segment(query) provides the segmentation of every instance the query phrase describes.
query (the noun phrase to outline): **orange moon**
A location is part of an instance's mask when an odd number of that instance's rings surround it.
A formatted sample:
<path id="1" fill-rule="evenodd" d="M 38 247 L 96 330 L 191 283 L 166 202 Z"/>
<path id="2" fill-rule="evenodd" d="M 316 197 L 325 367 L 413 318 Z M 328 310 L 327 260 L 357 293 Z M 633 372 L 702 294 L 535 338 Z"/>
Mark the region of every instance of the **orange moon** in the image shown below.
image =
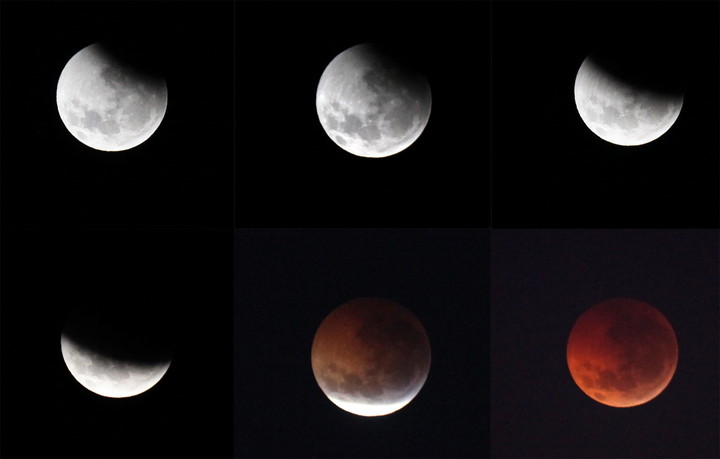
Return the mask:
<path id="1" fill-rule="evenodd" d="M 407 309 L 392 301 L 378 298 L 359 298 L 343 304 L 331 312 L 319 326 L 312 345 L 311 360 L 314 376 L 323 393 L 338 407 L 353 414 L 364 416 L 382 416 L 396 411 L 404 407 L 419 393 L 427 378 L 430 365 L 430 344 L 426 333 L 420 321 Z"/>
<path id="2" fill-rule="evenodd" d="M 678 345 L 672 326 L 661 312 L 648 304 L 634 299 L 618 298 L 604 301 L 590 308 L 575 322 L 569 337 L 567 347 L 567 361 L 570 372 L 575 382 L 584 393 L 598 402 L 614 407 L 630 407 L 643 404 L 653 399 L 667 387 L 675 372 L 678 359 Z"/>

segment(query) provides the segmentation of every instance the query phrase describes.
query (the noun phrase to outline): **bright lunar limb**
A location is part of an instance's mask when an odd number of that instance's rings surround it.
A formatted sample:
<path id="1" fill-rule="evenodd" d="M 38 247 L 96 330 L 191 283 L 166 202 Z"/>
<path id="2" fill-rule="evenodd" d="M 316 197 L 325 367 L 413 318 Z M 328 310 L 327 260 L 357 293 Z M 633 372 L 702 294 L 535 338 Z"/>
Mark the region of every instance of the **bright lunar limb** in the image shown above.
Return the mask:
<path id="1" fill-rule="evenodd" d="M 112 398 L 122 398 L 134 396 L 147 391 L 158 383 L 169 369 L 170 361 L 162 363 L 147 364 L 128 360 L 120 360 L 95 352 L 91 349 L 80 345 L 64 334 L 61 337 L 61 349 L 63 358 L 72 376 L 85 388 L 99 395 Z"/>
<path id="2" fill-rule="evenodd" d="M 358 156 L 376 158 L 386 157 L 405 150 L 419 138 L 428 122 L 431 108 L 431 93 L 428 81 L 420 74 L 403 66 L 399 61 L 372 44 L 360 44 L 343 51 L 331 61 L 321 76 L 316 93 L 316 108 L 320 122 L 328 136 L 341 148 Z"/>
<path id="3" fill-rule="evenodd" d="M 658 138 L 668 131 L 678 118 L 683 104 L 683 95 L 678 92 L 662 92 L 630 81 L 618 73 L 610 71 L 591 55 L 586 58 L 581 65 L 576 76 L 574 88 L 575 103 L 581 118 L 590 130 L 604 140 L 621 146 L 635 146 L 648 143 Z"/>
<path id="4" fill-rule="evenodd" d="M 61 353 L 66 366 L 74 378 L 85 388 L 99 395 L 114 398 L 131 397 L 147 391 L 158 383 L 169 369 L 172 358 L 172 342 L 167 325 L 163 326 L 163 317 L 145 309 L 132 307 L 78 308 L 71 311 L 66 320 L 60 340 Z"/>
<path id="5" fill-rule="evenodd" d="M 167 88 L 164 79 L 158 76 L 143 73 L 136 68 L 117 59 L 109 49 L 101 44 L 95 43 L 84 48 L 75 54 L 68 62 L 61 73 L 57 87 L 56 98 L 59 114 L 68 131 L 82 143 L 94 149 L 106 151 L 120 151 L 136 147 L 145 141 L 156 131 L 164 116 L 167 105 Z"/>
<path id="6" fill-rule="evenodd" d="M 354 414 L 368 417 L 387 415 L 404 407 L 419 393 L 427 378 L 430 365 L 430 345 L 423 326 L 411 312 L 394 302 L 378 298 L 360 298 L 341 305 L 329 314 L 318 328 L 312 345 L 311 360 L 313 372 L 318 384 L 329 400 L 342 409 Z"/>

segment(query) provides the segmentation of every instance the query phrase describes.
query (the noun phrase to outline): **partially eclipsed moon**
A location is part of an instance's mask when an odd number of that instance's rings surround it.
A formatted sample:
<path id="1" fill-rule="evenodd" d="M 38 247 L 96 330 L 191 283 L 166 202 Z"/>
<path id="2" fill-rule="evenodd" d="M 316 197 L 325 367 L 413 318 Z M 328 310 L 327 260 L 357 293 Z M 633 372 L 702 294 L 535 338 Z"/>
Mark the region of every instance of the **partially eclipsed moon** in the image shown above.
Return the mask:
<path id="1" fill-rule="evenodd" d="M 602 60 L 591 55 L 584 60 L 577 73 L 574 88 L 575 103 L 580 116 L 590 130 L 604 140 L 621 146 L 635 146 L 648 143 L 660 137 L 670 129 L 679 116 L 683 103 L 683 94 L 676 91 L 662 91 L 651 85 L 643 84 L 621 69 L 611 69 L 604 65 Z"/>
<path id="2" fill-rule="evenodd" d="M 163 78 L 142 73 L 135 68 L 117 59 L 106 47 L 96 43 L 83 48 L 68 61 L 59 78 L 56 95 L 59 114 L 66 128 L 79 141 L 92 148 L 105 151 L 120 151 L 136 147 L 145 141 L 156 131 L 164 116 L 167 105 L 167 88 Z"/>
<path id="3" fill-rule="evenodd" d="M 146 316 L 130 308 L 111 311 L 75 311 L 68 316 L 60 341 L 63 359 L 73 377 L 85 388 L 101 396 L 119 398 L 134 396 L 149 390 L 161 380 L 170 367 L 172 350 L 167 334 L 155 320 L 148 322 Z"/>
<path id="4" fill-rule="evenodd" d="M 380 416 L 394 412 L 404 407 L 419 393 L 428 375 L 430 364 L 430 347 L 428 338 L 421 323 L 411 312 L 394 302 L 377 298 L 361 298 L 343 304 L 326 317 L 316 332 L 312 347 L 311 358 L 313 373 L 321 389 L 332 402 L 343 410 L 362 416 Z"/>
<path id="5" fill-rule="evenodd" d="M 594 306 L 581 315 L 573 327 L 567 343 L 567 362 L 572 377 L 581 390 L 592 399 L 612 407 L 630 407 L 646 403 L 660 394 L 668 385 L 674 374 L 678 359 L 678 347 L 674 331 L 666 318 L 658 310 L 643 302 L 631 299 L 620 298 L 604 301 Z"/>
<path id="6" fill-rule="evenodd" d="M 431 92 L 427 80 L 416 72 L 404 67 L 401 63 L 378 47 L 370 44 L 360 44 L 347 49 L 333 59 L 322 74 L 316 93 L 316 106 L 319 119 L 327 135 L 341 148 L 358 156 L 377 158 L 389 156 L 404 150 L 416 141 L 423 131 L 428 121 L 431 107 Z"/>
<path id="7" fill-rule="evenodd" d="M 147 391 L 158 383 L 169 369 L 170 362 L 151 364 L 145 364 L 128 360 L 118 360 L 93 351 L 92 349 L 81 347 L 63 334 L 61 340 L 61 349 L 64 361 L 74 378 L 87 389 L 99 395 L 112 398 L 122 398 L 134 396 Z"/>

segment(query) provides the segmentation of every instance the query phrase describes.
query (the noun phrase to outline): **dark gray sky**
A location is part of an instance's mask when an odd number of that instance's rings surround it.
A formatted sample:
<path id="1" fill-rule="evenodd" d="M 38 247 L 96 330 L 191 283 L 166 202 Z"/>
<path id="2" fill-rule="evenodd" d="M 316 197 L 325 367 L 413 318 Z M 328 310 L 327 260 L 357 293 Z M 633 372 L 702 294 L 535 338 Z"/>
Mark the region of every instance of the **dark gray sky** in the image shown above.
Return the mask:
<path id="1" fill-rule="evenodd" d="M 235 235 L 235 449 L 237 457 L 482 457 L 487 455 L 489 424 L 489 352 L 489 259 L 488 230 L 454 229 L 314 229 L 240 230 Z M 402 409 L 385 417 L 367 418 L 345 412 L 328 400 L 316 383 L 311 369 L 310 352 L 316 328 L 331 311 L 351 299 L 370 296 L 390 299 L 410 310 L 424 324 L 431 346 L 431 368 L 426 383 L 415 399 Z"/>
<path id="2" fill-rule="evenodd" d="M 717 457 L 720 437 L 718 367 L 719 236 L 717 230 L 492 230 L 492 258 L 491 435 L 493 457 Z M 567 367 L 564 350 L 573 324 L 585 310 L 602 301 L 613 297 L 628 297 L 647 302 L 662 312 L 674 327 L 679 347 L 679 360 L 676 374 L 664 392 L 647 404 L 630 408 L 611 408 L 590 399 L 574 383 Z"/>

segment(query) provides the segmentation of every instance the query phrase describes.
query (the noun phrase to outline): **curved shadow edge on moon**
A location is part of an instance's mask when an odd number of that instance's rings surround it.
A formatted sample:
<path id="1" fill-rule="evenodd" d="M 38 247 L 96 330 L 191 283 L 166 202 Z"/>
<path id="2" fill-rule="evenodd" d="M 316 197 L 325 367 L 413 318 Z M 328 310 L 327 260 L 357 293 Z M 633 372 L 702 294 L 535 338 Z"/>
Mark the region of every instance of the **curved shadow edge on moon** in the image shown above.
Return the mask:
<path id="1" fill-rule="evenodd" d="M 322 74 L 316 93 L 316 109 L 321 124 L 326 133 L 339 147 L 357 156 L 379 158 L 396 154 L 406 149 L 420 137 L 429 120 L 432 98 L 429 84 L 423 76 L 404 68 L 370 44 L 361 44 L 347 49 L 333 59 Z"/>
<path id="2" fill-rule="evenodd" d="M 420 391 L 426 381 L 430 363 L 410 363 L 399 369 L 398 360 L 376 358 L 366 359 L 366 368 L 362 371 L 350 370 L 345 367 L 331 363 L 317 365 L 316 377 L 321 388 L 328 398 L 339 407 L 347 411 L 365 416 L 377 416 L 391 413 L 407 405 Z"/>
<path id="3" fill-rule="evenodd" d="M 134 396 L 149 390 L 161 380 L 170 367 L 170 361 L 150 365 L 126 360 L 113 359 L 97 353 L 86 347 L 82 347 L 64 333 L 61 337 L 61 350 L 64 361 L 71 374 L 83 387 L 101 396 L 113 398 L 122 398 Z"/>
<path id="4" fill-rule="evenodd" d="M 426 334 L 420 323 L 409 311 L 390 301 L 378 299 L 361 299 L 346 303 L 335 310 L 320 325 L 314 339 L 311 358 L 313 372 L 320 388 L 331 401 L 344 410 L 361 416 L 380 416 L 394 412 L 408 404 L 421 390 L 427 378 L 430 365 L 430 345 Z"/>
<path id="5" fill-rule="evenodd" d="M 581 118 L 588 128 L 599 137 L 611 143 L 623 146 L 636 146 L 646 144 L 659 138 L 671 128 L 679 116 L 683 103 L 684 97 L 681 93 L 673 94 L 664 94 L 627 83 L 606 71 L 589 55 L 581 65 L 575 79 L 574 92 L 576 107 Z"/>
<path id="6" fill-rule="evenodd" d="M 678 348 L 674 331 L 665 317 L 657 310 L 645 303 L 627 299 L 615 299 L 600 303 L 587 311 L 576 322 L 568 339 L 567 360 L 572 377 L 580 389 L 591 398 L 601 403 L 615 407 L 629 407 L 643 404 L 653 399 L 665 390 L 675 373 L 678 359 Z"/>
<path id="7" fill-rule="evenodd" d="M 103 151 L 121 151 L 135 147 L 143 143 L 156 131 L 165 115 L 167 104 L 167 87 L 164 79 L 156 76 L 143 75 L 133 69 L 118 62 L 101 44 L 95 43 L 84 48 L 75 54 L 68 62 L 61 73 L 57 86 L 56 99 L 59 114 L 64 125 L 75 138 L 89 147 Z"/>

